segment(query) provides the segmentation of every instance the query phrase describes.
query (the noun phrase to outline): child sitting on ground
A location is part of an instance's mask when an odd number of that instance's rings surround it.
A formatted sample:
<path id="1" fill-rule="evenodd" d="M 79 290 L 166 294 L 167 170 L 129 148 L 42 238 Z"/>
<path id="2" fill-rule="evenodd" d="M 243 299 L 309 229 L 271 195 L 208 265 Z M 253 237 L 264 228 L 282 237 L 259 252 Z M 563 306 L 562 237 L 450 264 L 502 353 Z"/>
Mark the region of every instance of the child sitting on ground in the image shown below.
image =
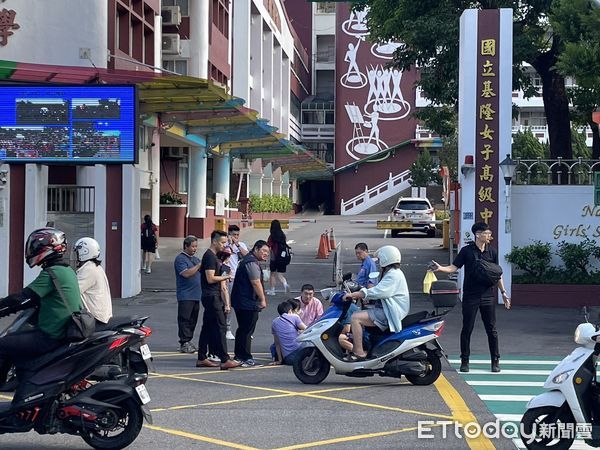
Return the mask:
<path id="1" fill-rule="evenodd" d="M 271 346 L 271 350 L 274 360 L 273 364 L 293 365 L 294 360 L 297 355 L 300 348 L 300 344 L 296 340 L 299 333 L 307 328 L 298 315 L 293 313 L 293 304 L 289 301 L 285 301 L 279 304 L 277 308 L 279 315 L 272 323 L 272 333 L 274 337 L 275 343 Z"/>

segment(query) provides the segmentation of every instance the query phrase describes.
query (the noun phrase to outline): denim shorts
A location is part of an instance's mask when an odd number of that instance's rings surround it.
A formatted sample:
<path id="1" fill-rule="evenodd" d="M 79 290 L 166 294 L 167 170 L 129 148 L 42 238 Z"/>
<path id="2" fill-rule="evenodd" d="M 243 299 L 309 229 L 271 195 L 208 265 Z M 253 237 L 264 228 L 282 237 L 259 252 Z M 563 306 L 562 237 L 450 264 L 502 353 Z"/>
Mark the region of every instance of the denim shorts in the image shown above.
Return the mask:
<path id="1" fill-rule="evenodd" d="M 389 328 L 389 324 L 383 308 L 376 307 L 374 308 L 367 309 L 369 319 L 373 321 L 377 327 L 384 331 Z"/>

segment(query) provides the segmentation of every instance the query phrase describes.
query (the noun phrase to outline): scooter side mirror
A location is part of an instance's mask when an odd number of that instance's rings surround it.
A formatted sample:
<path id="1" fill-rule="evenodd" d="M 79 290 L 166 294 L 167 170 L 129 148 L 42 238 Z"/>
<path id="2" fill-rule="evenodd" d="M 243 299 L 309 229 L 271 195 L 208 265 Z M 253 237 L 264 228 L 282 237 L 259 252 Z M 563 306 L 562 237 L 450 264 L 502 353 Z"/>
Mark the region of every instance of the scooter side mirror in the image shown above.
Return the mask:
<path id="1" fill-rule="evenodd" d="M 379 278 L 380 274 L 380 272 L 376 271 L 369 273 L 369 279 L 375 279 Z"/>

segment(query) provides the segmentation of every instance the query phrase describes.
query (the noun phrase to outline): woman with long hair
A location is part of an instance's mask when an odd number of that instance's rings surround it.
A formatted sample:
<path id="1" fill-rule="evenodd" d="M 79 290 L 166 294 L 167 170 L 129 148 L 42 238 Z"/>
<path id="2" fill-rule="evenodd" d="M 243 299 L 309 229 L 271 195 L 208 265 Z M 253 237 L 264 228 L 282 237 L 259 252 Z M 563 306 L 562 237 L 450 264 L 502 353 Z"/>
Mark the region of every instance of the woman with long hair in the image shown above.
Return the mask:
<path id="1" fill-rule="evenodd" d="M 150 215 L 144 215 L 144 221 L 141 226 L 141 248 L 143 253 L 142 257 L 143 269 L 141 269 L 147 273 L 151 273 L 151 266 L 154 260 L 154 256 L 158 245 L 158 227 L 153 223 Z"/>
<path id="2" fill-rule="evenodd" d="M 289 292 L 290 288 L 284 275 L 287 266 L 281 255 L 281 253 L 287 249 L 287 240 L 285 235 L 278 220 L 272 220 L 270 228 L 270 234 L 267 243 L 270 249 L 270 275 L 269 282 L 270 288 L 267 292 L 267 295 L 275 295 L 275 291 L 276 277 L 283 284 L 285 292 Z"/>

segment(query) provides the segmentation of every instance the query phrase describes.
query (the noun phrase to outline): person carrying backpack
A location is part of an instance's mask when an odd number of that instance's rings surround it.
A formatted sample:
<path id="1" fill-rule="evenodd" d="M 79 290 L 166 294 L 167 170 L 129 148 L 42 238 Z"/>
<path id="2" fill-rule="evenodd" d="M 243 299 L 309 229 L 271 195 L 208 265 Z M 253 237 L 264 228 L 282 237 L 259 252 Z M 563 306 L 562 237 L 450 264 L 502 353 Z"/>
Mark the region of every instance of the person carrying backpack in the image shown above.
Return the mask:
<path id="1" fill-rule="evenodd" d="M 443 266 L 432 260 L 433 270 L 452 274 L 464 266 L 464 273 L 462 307 L 463 323 L 460 340 L 461 350 L 461 372 L 469 372 L 470 340 L 478 310 L 480 311 L 482 320 L 488 337 L 488 341 L 491 358 L 491 372 L 500 372 L 499 359 L 500 359 L 495 311 L 497 300 L 496 288 L 500 290 L 505 308 L 510 309 L 511 303 L 505 289 L 498 260 L 498 255 L 496 250 L 490 246 L 492 233 L 487 224 L 479 222 L 472 226 L 471 231 L 475 237 L 475 241 L 463 246 L 451 265 Z"/>
<path id="2" fill-rule="evenodd" d="M 153 223 L 150 215 L 144 215 L 144 221 L 141 226 L 141 249 L 143 252 L 142 258 L 143 268 L 142 270 L 149 274 L 151 272 L 151 268 L 158 245 L 157 232 L 158 234 L 158 227 Z"/>
<path id="3" fill-rule="evenodd" d="M 287 244 L 287 240 L 285 235 L 278 220 L 272 220 L 270 228 L 270 234 L 267 243 L 270 249 L 270 266 L 269 264 L 270 273 L 269 284 L 270 288 L 267 292 L 267 295 L 275 295 L 275 289 L 276 277 L 283 285 L 285 292 L 290 292 L 290 287 L 284 275 L 285 271 L 291 260 L 291 249 Z"/>

